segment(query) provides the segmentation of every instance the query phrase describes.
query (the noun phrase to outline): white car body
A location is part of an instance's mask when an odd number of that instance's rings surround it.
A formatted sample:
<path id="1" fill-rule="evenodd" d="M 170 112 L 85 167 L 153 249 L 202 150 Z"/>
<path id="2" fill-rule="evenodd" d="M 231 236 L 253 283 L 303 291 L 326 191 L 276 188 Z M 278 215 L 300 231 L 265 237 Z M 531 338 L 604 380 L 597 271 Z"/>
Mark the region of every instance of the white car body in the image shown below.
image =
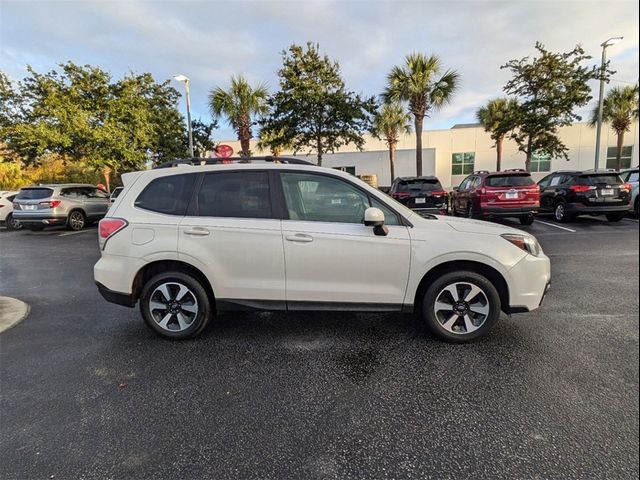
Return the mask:
<path id="1" fill-rule="evenodd" d="M 124 189 L 104 218 L 126 219 L 126 226 L 116 233 L 101 241 L 102 255 L 94 269 L 95 282 L 107 300 L 133 307 L 141 294 L 140 272 L 156 262 L 170 262 L 167 267 L 183 264 L 200 272 L 210 285 L 217 310 L 241 308 L 304 310 L 412 311 L 419 308 L 421 292 L 430 273 L 445 273 L 449 267 L 475 265 L 496 281 L 502 300 L 502 310 L 508 313 L 532 311 L 540 305 L 550 281 L 550 262 L 541 250 L 535 256 L 499 236 L 505 234 L 521 236 L 538 245 L 534 238 L 520 230 L 486 222 L 442 216 L 427 219 L 415 214 L 376 189 L 348 174 L 335 170 L 309 166 L 253 163 L 230 165 L 180 166 L 123 175 Z M 282 171 L 329 176 L 350 183 L 402 217 L 404 225 L 387 225 L 388 236 L 375 235 L 372 228 L 361 223 L 338 223 L 277 218 L 244 218 L 197 216 L 173 216 L 141 209 L 136 206 L 136 199 L 153 179 L 177 174 L 231 171 Z"/>
<path id="2" fill-rule="evenodd" d="M 8 216 L 13 212 L 12 198 L 16 196 L 19 191 L 0 191 L 0 224 L 4 225 Z"/>

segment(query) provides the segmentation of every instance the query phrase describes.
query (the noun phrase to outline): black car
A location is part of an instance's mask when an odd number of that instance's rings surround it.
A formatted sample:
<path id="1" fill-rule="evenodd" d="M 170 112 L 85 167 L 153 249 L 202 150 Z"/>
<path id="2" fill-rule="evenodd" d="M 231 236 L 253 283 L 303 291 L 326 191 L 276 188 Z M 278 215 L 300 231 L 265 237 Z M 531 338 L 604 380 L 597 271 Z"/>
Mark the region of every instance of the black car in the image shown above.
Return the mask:
<path id="1" fill-rule="evenodd" d="M 561 222 L 566 222 L 578 215 L 606 215 L 608 220 L 614 222 L 622 220 L 630 209 L 630 203 L 631 195 L 629 185 L 624 183 L 617 172 L 573 171 L 562 171 L 552 173 L 538 182 L 540 189 L 540 212 L 552 212 L 557 220 Z"/>
<path id="2" fill-rule="evenodd" d="M 419 213 L 446 213 L 448 206 L 448 196 L 436 176 L 421 176 L 419 177 L 399 177 L 394 180 L 389 190 L 388 194 L 401 203 Z"/>

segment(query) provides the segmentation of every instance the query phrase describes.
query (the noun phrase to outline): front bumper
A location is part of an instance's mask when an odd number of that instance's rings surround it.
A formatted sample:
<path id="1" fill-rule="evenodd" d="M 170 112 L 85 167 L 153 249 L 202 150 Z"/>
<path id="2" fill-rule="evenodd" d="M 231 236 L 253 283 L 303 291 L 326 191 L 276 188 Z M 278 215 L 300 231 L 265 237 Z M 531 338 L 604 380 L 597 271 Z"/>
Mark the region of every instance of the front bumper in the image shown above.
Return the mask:
<path id="1" fill-rule="evenodd" d="M 550 261 L 547 256 L 542 253 L 538 257 L 528 254 L 510 270 L 506 273 L 506 278 L 509 290 L 509 306 L 503 310 L 508 313 L 516 313 L 533 311 L 541 305 L 550 287 L 551 278 Z"/>

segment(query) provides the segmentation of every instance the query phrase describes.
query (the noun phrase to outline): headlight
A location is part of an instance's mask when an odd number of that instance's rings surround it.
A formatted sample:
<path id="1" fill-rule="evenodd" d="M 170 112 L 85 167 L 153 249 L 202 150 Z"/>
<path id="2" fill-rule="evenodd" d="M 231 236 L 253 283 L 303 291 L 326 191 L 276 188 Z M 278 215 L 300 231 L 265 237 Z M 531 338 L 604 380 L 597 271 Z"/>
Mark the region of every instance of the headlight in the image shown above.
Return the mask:
<path id="1" fill-rule="evenodd" d="M 525 235 L 515 234 L 502 234 L 501 237 L 508 241 L 517 247 L 535 256 L 538 256 L 542 250 L 538 242 L 534 237 Z"/>

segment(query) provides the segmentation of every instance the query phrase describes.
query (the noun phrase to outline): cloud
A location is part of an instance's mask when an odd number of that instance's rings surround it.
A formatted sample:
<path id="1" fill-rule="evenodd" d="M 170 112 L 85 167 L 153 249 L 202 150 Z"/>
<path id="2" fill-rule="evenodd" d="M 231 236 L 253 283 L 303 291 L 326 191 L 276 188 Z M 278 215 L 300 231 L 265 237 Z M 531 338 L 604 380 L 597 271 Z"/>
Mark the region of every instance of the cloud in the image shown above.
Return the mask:
<path id="1" fill-rule="evenodd" d="M 625 40 L 609 50 L 617 80 L 631 82 L 638 80 L 638 2 L 622 0 L 547 1 L 543 0 L 507 1 L 480 0 L 472 1 L 374 1 L 281 1 L 277 0 L 193 1 L 5 1 L 0 12 L 0 68 L 15 79 L 24 75 L 26 62 L 41 70 L 47 70 L 67 60 L 98 65 L 118 76 L 130 71 L 150 71 L 157 79 L 166 79 L 179 72 L 191 77 L 194 117 L 208 118 L 207 93 L 215 85 L 226 85 L 231 74 L 243 73 L 253 82 L 265 81 L 272 89 L 278 88 L 276 73 L 281 64 L 280 52 L 292 43 L 319 42 L 322 50 L 341 64 L 343 74 L 350 89 L 374 95 L 382 91 L 389 67 L 402 62 L 407 52 L 418 51 L 439 54 L 445 67 L 455 69 L 461 74 L 461 87 L 451 104 L 428 120 L 429 128 L 447 128 L 454 123 L 473 122 L 475 109 L 488 99 L 499 95 L 509 73 L 498 68 L 510 59 L 534 54 L 533 44 L 539 39 L 551 50 L 569 50 L 578 42 L 599 62 L 600 42 L 612 36 L 623 35 Z M 231 132 L 226 129 L 218 135 L 230 136 Z"/>

